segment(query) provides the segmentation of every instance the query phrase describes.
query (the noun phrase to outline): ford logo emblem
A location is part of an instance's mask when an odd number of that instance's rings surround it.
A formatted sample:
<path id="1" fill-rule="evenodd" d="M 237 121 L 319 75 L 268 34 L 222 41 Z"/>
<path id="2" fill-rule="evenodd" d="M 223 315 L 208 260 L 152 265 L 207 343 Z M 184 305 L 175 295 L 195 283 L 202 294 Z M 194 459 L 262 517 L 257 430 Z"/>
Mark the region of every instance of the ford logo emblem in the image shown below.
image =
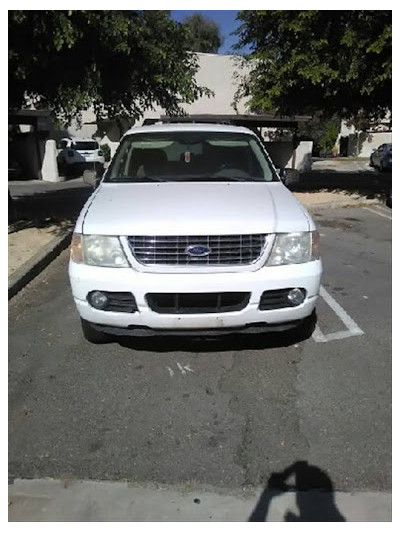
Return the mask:
<path id="1" fill-rule="evenodd" d="M 211 249 L 208 246 L 200 244 L 192 244 L 194 245 L 190 245 L 186 248 L 186 252 L 189 256 L 196 257 L 203 257 L 207 256 L 211 253 Z"/>

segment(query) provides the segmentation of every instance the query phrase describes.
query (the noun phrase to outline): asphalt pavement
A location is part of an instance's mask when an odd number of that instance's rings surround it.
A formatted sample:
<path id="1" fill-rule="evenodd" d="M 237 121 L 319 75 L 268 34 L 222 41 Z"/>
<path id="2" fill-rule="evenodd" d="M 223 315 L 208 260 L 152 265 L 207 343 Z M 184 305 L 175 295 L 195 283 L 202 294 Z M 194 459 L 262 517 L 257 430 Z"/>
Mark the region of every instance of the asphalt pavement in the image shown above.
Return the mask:
<path id="1" fill-rule="evenodd" d="M 317 326 L 312 336 L 303 342 L 284 333 L 257 336 L 231 335 L 219 338 L 187 338 L 119 339 L 105 346 L 90 345 L 82 337 L 78 315 L 73 303 L 67 275 L 68 251 L 63 252 L 51 265 L 9 302 L 9 481 L 34 479 L 124 481 L 140 486 L 199 487 L 221 494 L 282 488 L 275 480 L 297 475 L 296 490 L 318 489 L 346 494 L 362 493 L 387 494 L 391 492 L 391 211 L 380 205 L 366 208 L 322 209 L 313 213 L 320 234 L 324 267 L 323 286 L 317 310 Z M 15 500 L 10 502 L 14 520 L 21 519 Z M 155 507 L 153 519 L 158 519 Z"/>

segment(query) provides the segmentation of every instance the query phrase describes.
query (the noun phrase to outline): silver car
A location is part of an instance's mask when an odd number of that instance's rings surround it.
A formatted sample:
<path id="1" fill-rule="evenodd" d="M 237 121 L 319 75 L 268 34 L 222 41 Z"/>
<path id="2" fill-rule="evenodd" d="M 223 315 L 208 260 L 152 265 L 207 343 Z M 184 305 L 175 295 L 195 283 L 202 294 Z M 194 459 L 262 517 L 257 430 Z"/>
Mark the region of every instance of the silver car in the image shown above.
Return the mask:
<path id="1" fill-rule="evenodd" d="M 392 143 L 387 143 L 380 146 L 371 153 L 370 160 L 370 166 L 376 168 L 377 168 L 381 171 L 392 171 Z"/>

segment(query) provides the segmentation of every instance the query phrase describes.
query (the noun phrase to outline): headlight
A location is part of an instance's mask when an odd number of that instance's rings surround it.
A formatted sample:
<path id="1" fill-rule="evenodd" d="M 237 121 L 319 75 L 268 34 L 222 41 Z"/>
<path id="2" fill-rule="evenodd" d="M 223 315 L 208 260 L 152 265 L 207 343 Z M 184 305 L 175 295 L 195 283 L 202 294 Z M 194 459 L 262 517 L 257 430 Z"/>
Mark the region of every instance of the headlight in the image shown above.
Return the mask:
<path id="1" fill-rule="evenodd" d="M 71 260 L 77 263 L 82 263 L 94 266 L 109 267 L 130 267 L 127 260 L 118 237 L 111 236 L 91 235 L 84 235 L 74 234 L 72 239 L 71 248 Z"/>
<path id="2" fill-rule="evenodd" d="M 277 234 L 275 240 L 273 247 L 267 262 L 267 266 L 274 266 L 292 264 L 299 264 L 315 260 L 319 258 L 319 235 L 317 231 L 311 232 L 292 233 L 282 234 Z"/>

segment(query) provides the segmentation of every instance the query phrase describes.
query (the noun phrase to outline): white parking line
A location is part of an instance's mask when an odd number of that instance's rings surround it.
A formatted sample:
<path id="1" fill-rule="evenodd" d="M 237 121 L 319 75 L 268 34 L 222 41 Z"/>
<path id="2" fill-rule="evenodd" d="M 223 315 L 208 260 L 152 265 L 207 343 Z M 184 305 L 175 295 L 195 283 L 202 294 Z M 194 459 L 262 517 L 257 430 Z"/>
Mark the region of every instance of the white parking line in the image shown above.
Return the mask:
<path id="1" fill-rule="evenodd" d="M 320 288 L 320 295 L 348 329 L 328 334 L 324 334 L 317 325 L 312 336 L 315 342 L 325 342 L 347 338 L 353 336 L 363 335 L 364 332 L 340 305 L 326 290 L 322 285 Z"/>
<path id="2" fill-rule="evenodd" d="M 367 210 L 375 214 L 388 219 L 391 220 L 392 220 L 392 217 L 384 214 L 378 211 L 367 207 L 363 207 L 363 209 Z"/>
<path id="3" fill-rule="evenodd" d="M 377 205 L 373 208 L 387 213 L 390 214 L 392 213 L 392 210 L 389 208 L 383 205 L 379 204 L 380 205 Z"/>

